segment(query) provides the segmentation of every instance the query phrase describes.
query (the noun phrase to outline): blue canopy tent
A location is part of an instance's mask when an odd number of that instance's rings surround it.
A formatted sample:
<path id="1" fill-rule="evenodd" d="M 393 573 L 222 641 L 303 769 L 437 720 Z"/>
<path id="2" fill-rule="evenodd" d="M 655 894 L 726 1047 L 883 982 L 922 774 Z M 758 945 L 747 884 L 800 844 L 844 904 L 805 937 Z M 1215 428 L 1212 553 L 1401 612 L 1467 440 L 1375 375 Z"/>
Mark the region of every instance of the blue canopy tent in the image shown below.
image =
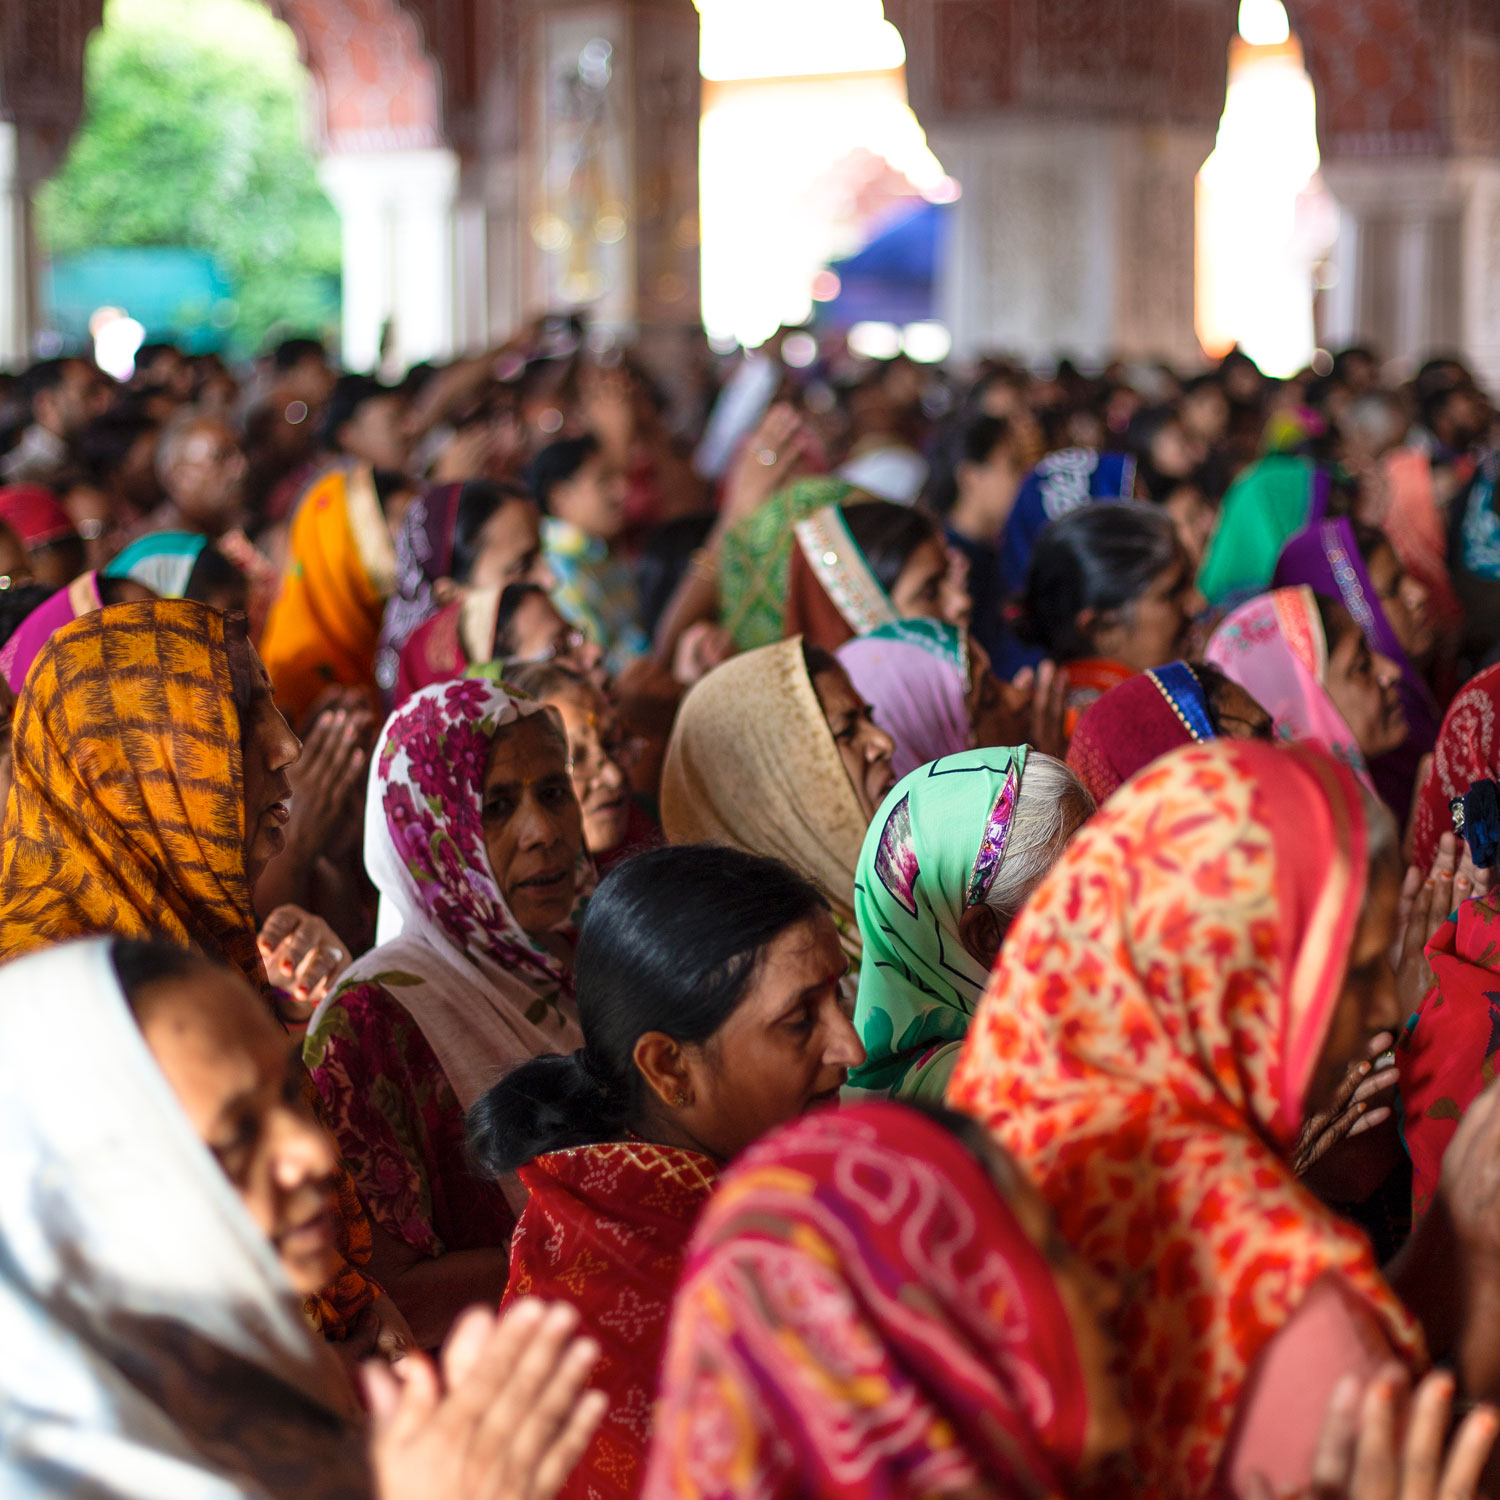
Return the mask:
<path id="1" fill-rule="evenodd" d="M 876 225 L 869 241 L 859 252 L 830 264 L 842 283 L 838 295 L 828 302 L 814 305 L 817 326 L 845 329 L 858 322 L 873 321 L 902 325 L 936 318 L 936 284 L 950 226 L 951 205 L 933 204 L 921 198 L 896 203 Z"/>
<path id="2" fill-rule="evenodd" d="M 144 327 L 147 341 L 170 340 L 191 353 L 220 349 L 236 314 L 233 285 L 213 256 L 205 251 L 173 247 L 100 248 L 58 258 L 43 269 L 42 297 L 50 325 L 81 348 L 90 346 L 89 319 L 100 306 L 118 307 Z"/>

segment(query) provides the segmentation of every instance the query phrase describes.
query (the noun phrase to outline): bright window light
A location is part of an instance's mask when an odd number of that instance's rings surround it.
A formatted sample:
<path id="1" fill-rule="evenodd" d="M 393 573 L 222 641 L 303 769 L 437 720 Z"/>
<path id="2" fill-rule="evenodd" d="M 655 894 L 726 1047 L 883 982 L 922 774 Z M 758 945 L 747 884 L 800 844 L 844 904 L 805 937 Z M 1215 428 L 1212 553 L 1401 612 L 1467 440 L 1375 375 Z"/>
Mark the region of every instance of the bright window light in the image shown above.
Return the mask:
<path id="1" fill-rule="evenodd" d="M 1243 46 L 1232 59 L 1228 93 L 1215 148 L 1198 177 L 1197 331 L 1204 348 L 1215 358 L 1237 342 L 1270 376 L 1287 377 L 1307 365 L 1315 346 L 1313 322 L 1313 268 L 1326 255 L 1337 228 L 1327 193 L 1316 174 L 1319 163 L 1313 88 L 1295 45 L 1269 52 Z"/>
<path id="2" fill-rule="evenodd" d="M 696 0 L 701 16 L 700 68 L 705 78 L 718 81 L 870 71 L 888 71 L 903 66 L 906 53 L 898 30 L 884 19 L 880 0 L 745 0 Z"/>
<path id="3" fill-rule="evenodd" d="M 901 345 L 903 352 L 912 360 L 923 363 L 938 363 L 945 359 L 951 351 L 952 339 L 947 326 L 935 321 L 923 321 L 909 324 L 902 330 Z"/>
<path id="4" fill-rule="evenodd" d="M 1238 17 L 1238 31 L 1244 41 L 1254 46 L 1277 46 L 1287 43 L 1291 34 L 1288 16 L 1282 0 L 1241 0 Z"/>
<path id="5" fill-rule="evenodd" d="M 897 326 L 890 323 L 869 321 L 854 324 L 848 332 L 847 341 L 850 350 L 861 357 L 872 359 L 891 359 L 902 351 L 902 335 Z"/>

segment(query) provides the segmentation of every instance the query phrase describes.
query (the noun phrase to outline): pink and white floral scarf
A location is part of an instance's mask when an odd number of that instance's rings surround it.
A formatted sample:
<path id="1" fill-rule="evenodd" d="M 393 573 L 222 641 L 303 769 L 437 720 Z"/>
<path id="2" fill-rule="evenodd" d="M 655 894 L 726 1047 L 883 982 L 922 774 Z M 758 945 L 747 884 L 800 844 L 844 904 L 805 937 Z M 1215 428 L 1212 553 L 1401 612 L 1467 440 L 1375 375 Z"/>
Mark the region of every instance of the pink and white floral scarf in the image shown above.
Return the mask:
<path id="1" fill-rule="evenodd" d="M 370 877 L 403 924 L 400 936 L 379 946 L 351 966 L 340 988 L 368 982 L 385 988 L 412 1014 L 465 1109 L 506 1070 L 541 1053 L 572 1051 L 583 1043 L 569 968 L 520 929 L 504 900 L 485 850 L 482 822 L 482 785 L 492 742 L 499 730 L 547 708 L 488 680 L 459 680 L 431 685 L 410 698 L 387 720 L 370 775 L 366 812 L 365 858 Z M 566 929 L 575 929 L 596 879 L 587 853 L 579 854 L 577 899 Z M 315 1031 L 330 1000 L 325 1000 L 310 1025 Z"/>

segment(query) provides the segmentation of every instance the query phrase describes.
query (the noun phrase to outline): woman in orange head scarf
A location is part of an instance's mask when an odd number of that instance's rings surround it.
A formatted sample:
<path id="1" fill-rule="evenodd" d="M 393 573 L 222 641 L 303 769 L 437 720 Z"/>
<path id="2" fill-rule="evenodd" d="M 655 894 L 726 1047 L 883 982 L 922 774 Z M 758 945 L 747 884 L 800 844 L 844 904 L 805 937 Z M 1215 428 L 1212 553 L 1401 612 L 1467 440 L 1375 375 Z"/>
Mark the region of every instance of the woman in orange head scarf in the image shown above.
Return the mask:
<path id="1" fill-rule="evenodd" d="M 66 625 L 41 650 L 20 696 L 13 729 L 13 778 L 0 849 L 0 961 L 90 933 L 132 938 L 163 936 L 229 964 L 262 990 L 268 986 L 256 943 L 252 879 L 280 847 L 281 808 L 291 793 L 285 774 L 301 747 L 270 700 L 268 680 L 246 636 L 244 620 L 188 600 L 155 600 L 98 610 Z M 380 1290 L 350 1264 L 308 1311 L 325 1332 L 340 1338 L 369 1307 Z M 340 1206 L 351 1260 L 369 1260 L 370 1227 L 344 1174 Z"/>
<path id="2" fill-rule="evenodd" d="M 308 491 L 291 523 L 287 572 L 261 638 L 261 653 L 272 682 L 277 703 L 295 724 L 301 722 L 320 694 L 333 684 L 364 689 L 376 703 L 375 657 L 386 600 L 394 589 L 395 552 L 372 469 L 361 466 L 331 471 Z"/>
<path id="3" fill-rule="evenodd" d="M 1392 1352 L 1420 1367 L 1423 1337 L 1377 1269 L 1369 1243 L 1301 1187 L 1286 1161 L 1310 1104 L 1321 1109 L 1368 1038 L 1399 1019 L 1386 955 L 1399 882 L 1392 827 L 1348 770 L 1318 750 L 1220 741 L 1168 753 L 1111 796 L 1037 890 L 1010 931 L 949 1088 L 949 1102 L 984 1121 L 1049 1198 L 1066 1239 L 1121 1290 L 1126 1402 L 1135 1432 L 1135 1476 L 1110 1492 L 1166 1500 L 1208 1495 L 1252 1466 L 1279 1484 L 1303 1485 L 1331 1388 L 1352 1365 L 1321 1358 L 1310 1332 L 1274 1438 L 1263 1442 L 1266 1410 L 1243 1400 L 1284 1367 L 1256 1364 L 1295 1316 L 1316 1314 L 1341 1334 L 1323 1345 L 1369 1352 L 1370 1368 Z"/>

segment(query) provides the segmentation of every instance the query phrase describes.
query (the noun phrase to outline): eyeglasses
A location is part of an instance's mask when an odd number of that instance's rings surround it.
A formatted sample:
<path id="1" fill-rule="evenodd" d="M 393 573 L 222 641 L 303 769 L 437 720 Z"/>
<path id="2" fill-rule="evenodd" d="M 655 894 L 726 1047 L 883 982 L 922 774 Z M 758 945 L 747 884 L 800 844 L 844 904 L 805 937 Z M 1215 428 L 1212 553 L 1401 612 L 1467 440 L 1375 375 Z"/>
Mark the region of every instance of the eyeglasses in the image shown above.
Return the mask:
<path id="1" fill-rule="evenodd" d="M 627 776 L 639 761 L 645 746 L 644 740 L 638 737 L 612 733 L 573 747 L 572 770 L 587 785 L 603 772 L 605 765 L 612 762 Z"/>

